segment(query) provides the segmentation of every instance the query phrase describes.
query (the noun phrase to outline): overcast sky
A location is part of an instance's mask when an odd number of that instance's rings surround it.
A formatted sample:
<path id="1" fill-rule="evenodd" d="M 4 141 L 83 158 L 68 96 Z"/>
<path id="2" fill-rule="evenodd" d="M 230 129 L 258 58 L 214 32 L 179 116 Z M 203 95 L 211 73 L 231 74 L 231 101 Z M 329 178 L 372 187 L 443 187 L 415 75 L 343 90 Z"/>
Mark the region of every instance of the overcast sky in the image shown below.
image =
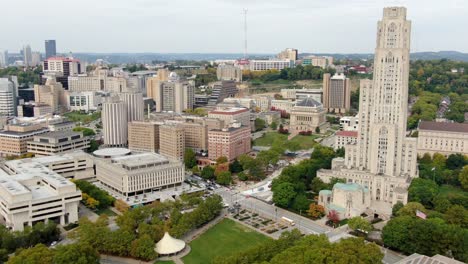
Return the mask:
<path id="1" fill-rule="evenodd" d="M 57 39 L 57 52 L 149 52 L 166 53 L 170 52 L 235 53 L 243 53 L 243 8 L 248 8 L 248 50 L 252 53 L 275 53 L 287 47 L 298 48 L 299 52 L 364 53 L 373 52 L 375 44 L 376 22 L 381 18 L 383 6 L 401 5 L 408 7 L 408 19 L 412 20 L 412 51 L 428 51 L 455 50 L 468 53 L 468 0 L 72 0 L 1 0 L 2 15 L 0 17 L 0 49 L 6 49 L 16 53 L 23 44 L 30 44 L 33 50 L 44 52 L 44 39 Z"/>

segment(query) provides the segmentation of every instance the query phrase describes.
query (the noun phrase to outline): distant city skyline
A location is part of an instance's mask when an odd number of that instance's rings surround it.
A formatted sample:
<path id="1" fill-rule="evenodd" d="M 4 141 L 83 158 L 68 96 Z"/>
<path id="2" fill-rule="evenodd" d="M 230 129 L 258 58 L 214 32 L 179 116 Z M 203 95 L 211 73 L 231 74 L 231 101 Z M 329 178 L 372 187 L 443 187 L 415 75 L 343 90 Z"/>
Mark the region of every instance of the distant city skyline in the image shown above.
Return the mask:
<path id="1" fill-rule="evenodd" d="M 0 19 L 0 23 L 10 25 L 3 29 L 0 45 L 0 50 L 8 50 L 15 54 L 25 45 L 30 44 L 32 50 L 44 53 L 44 41 L 48 39 L 56 39 L 58 53 L 78 52 L 113 53 L 141 53 L 145 52 L 160 53 L 242 53 L 244 45 L 243 30 L 243 8 L 248 8 L 248 53 L 278 53 L 287 47 L 296 48 L 302 53 L 370 53 L 374 52 L 376 21 L 382 14 L 382 8 L 386 6 L 404 6 L 408 8 L 408 19 L 412 20 L 412 52 L 452 50 L 468 53 L 468 37 L 463 26 L 468 24 L 468 17 L 465 13 L 468 7 L 468 1 L 458 0 L 355 0 L 351 1 L 343 0 L 315 1 L 305 0 L 284 1 L 280 0 L 203 0 L 196 1 L 182 0 L 170 1 L 148 0 L 105 0 L 99 1 L 83 0 L 63 5 L 62 1 L 54 0 L 35 1 L 31 0 L 19 0 L 2 3 L 3 10 L 22 10 L 21 16 L 16 12 L 6 12 Z"/>

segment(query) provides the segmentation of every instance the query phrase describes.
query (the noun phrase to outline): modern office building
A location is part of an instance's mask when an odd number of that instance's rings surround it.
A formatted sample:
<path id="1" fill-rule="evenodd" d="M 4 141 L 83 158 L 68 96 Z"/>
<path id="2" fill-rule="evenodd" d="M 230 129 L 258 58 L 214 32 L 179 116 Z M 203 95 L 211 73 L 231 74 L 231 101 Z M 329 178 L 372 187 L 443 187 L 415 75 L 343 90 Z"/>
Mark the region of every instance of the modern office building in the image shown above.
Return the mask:
<path id="1" fill-rule="evenodd" d="M 421 121 L 418 128 L 417 149 L 420 156 L 424 155 L 426 152 L 432 155 L 435 153 L 439 153 L 447 156 L 458 153 L 465 155 L 468 155 L 468 123 L 453 123 L 441 122 Z"/>
<path id="2" fill-rule="evenodd" d="M 83 112 L 97 111 L 100 107 L 108 94 L 101 92 L 88 91 L 82 92 L 75 92 L 68 90 L 70 91 L 65 91 L 67 103 L 67 108 L 71 111 L 85 111 Z"/>
<path id="3" fill-rule="evenodd" d="M 32 140 L 34 136 L 40 134 L 48 132 L 48 128 L 45 128 L 39 124 L 23 123 L 19 123 L 15 124 L 11 124 L 4 126 L 4 129 L 0 131 L 0 156 L 18 156 L 27 153 L 27 142 Z"/>
<path id="4" fill-rule="evenodd" d="M 184 127 L 178 124 L 166 124 L 159 126 L 159 139 L 160 149 L 159 153 L 169 158 L 178 160 L 183 161 L 185 150 L 185 134 Z"/>
<path id="5" fill-rule="evenodd" d="M 7 78 L 0 78 L 0 115 L 3 116 L 7 116 L 9 117 L 16 116 L 17 110 L 17 89 L 15 84 L 11 79 Z"/>
<path id="6" fill-rule="evenodd" d="M 298 59 L 298 49 L 288 48 L 284 50 L 277 55 L 278 59 L 282 60 L 286 60 L 295 61 Z"/>
<path id="7" fill-rule="evenodd" d="M 30 45 L 27 45 L 23 47 L 23 60 L 24 66 L 28 67 L 32 66 L 32 53 Z"/>
<path id="8" fill-rule="evenodd" d="M 219 103 L 223 102 L 224 98 L 234 97 L 238 91 L 236 87 L 236 85 L 234 81 L 219 81 L 214 83 L 212 88 L 212 92 L 209 98 L 208 103 L 209 106 L 214 106 Z"/>
<path id="9" fill-rule="evenodd" d="M 333 57 L 329 56 L 312 56 L 314 55 L 306 57 L 302 60 L 302 65 L 310 65 L 323 68 L 324 69 L 329 67 L 333 65 L 333 61 L 334 61 Z"/>
<path id="10" fill-rule="evenodd" d="M 109 146 L 127 146 L 128 136 L 128 121 L 127 104 L 119 99 L 116 95 L 112 97 L 106 98 L 106 101 L 102 105 L 102 110 L 101 114 L 103 127 L 102 132 L 104 143 L 104 145 Z"/>
<path id="11" fill-rule="evenodd" d="M 160 122 L 154 122 L 150 121 L 146 122 L 142 121 L 134 121 L 128 123 L 128 147 L 130 150 L 141 151 L 154 152 L 158 152 L 160 147 L 159 138 L 159 127 L 164 123 Z"/>
<path id="12" fill-rule="evenodd" d="M 73 179 L 77 180 L 84 179 L 90 179 L 95 177 L 94 170 L 94 161 L 92 156 L 82 151 L 75 151 L 62 154 L 49 156 L 21 159 L 25 163 L 39 163 L 50 170 L 61 175 L 63 177 L 69 179 Z"/>
<path id="13" fill-rule="evenodd" d="M 229 127 L 231 124 L 236 123 L 240 123 L 244 126 L 250 127 L 250 113 L 249 109 L 241 107 L 218 107 L 214 110 L 209 112 L 208 115 L 209 118 L 216 118 L 224 121 L 224 123 L 225 127 Z"/>
<path id="14" fill-rule="evenodd" d="M 281 70 L 286 68 L 290 68 L 294 66 L 294 62 L 289 60 L 281 60 L 278 59 L 274 60 L 250 60 L 249 65 L 249 69 L 252 71 L 276 70 L 280 71 Z"/>
<path id="15" fill-rule="evenodd" d="M 143 94 L 140 92 L 126 92 L 124 93 L 120 93 L 119 96 L 122 101 L 127 105 L 127 118 L 128 122 L 136 121 L 140 121 L 144 119 L 144 113 Z"/>
<path id="16" fill-rule="evenodd" d="M 67 91 L 69 87 L 68 82 L 69 76 L 75 76 L 82 73 L 83 69 L 79 60 L 71 57 L 49 57 L 43 61 L 43 71 L 45 75 L 54 76 L 58 82 L 60 82 Z"/>
<path id="17" fill-rule="evenodd" d="M 183 163 L 179 161 L 167 158 L 161 155 L 154 153 L 141 153 L 136 154 L 106 159 L 96 159 L 96 174 L 99 181 L 104 187 L 112 193 L 116 193 L 126 198 L 138 196 L 141 203 L 148 203 L 153 201 L 144 194 L 151 193 L 178 186 L 182 184 L 185 178 L 185 171 Z"/>
<path id="18" fill-rule="evenodd" d="M 32 140 L 27 143 L 27 152 L 35 154 L 36 157 L 41 156 L 47 156 L 76 151 L 77 150 L 87 150 L 90 146 L 90 141 L 89 137 L 84 137 L 82 132 L 66 131 L 58 131 L 54 132 L 51 132 L 38 135 L 35 135 Z"/>
<path id="19" fill-rule="evenodd" d="M 54 221 L 62 225 L 67 225 L 78 221 L 78 205 L 82 198 L 81 191 L 76 188 L 75 184 L 49 169 L 38 162 L 33 162 L 30 160 L 15 160 L 5 162 L 4 167 L 5 171 L 0 170 L 0 209 L 0 214 L 5 220 L 5 225 L 15 231 L 22 231 L 25 227 L 33 225 L 40 222 Z"/>
<path id="20" fill-rule="evenodd" d="M 193 109 L 195 93 L 195 89 L 193 85 L 186 81 L 181 80 L 175 72 L 171 72 L 168 78 L 168 81 L 155 81 L 151 79 L 147 84 L 147 92 L 148 96 L 154 100 L 156 104 L 156 111 L 159 112 L 165 111 L 172 112 L 181 113 L 185 110 L 189 109 Z"/>
<path id="21" fill-rule="evenodd" d="M 217 66 L 217 79 L 221 81 L 229 81 L 242 82 L 242 72 L 241 68 L 234 65 L 224 64 Z"/>
<path id="22" fill-rule="evenodd" d="M 54 40 L 45 40 L 45 55 L 46 55 L 45 59 L 46 59 L 57 56 L 56 55 L 56 41 Z"/>
<path id="23" fill-rule="evenodd" d="M 323 75 L 323 103 L 324 107 L 328 112 L 341 113 L 343 114 L 350 110 L 351 92 L 350 82 L 348 78 L 343 74 L 335 74 L 332 78 L 328 72 Z"/>
<path id="24" fill-rule="evenodd" d="M 241 126 L 239 122 L 230 127 L 216 130 L 212 130 L 208 131 L 208 156 L 210 160 L 215 160 L 219 158 L 224 156 L 230 161 L 231 161 L 243 154 L 249 153 L 251 150 L 251 131 L 250 126 Z"/>
<path id="25" fill-rule="evenodd" d="M 406 133 L 408 106 L 408 92 L 411 21 L 406 20 L 406 8 L 400 7 L 384 8 L 382 20 L 378 22 L 377 35 L 377 45 L 374 58 L 374 72 L 373 81 L 361 79 L 360 88 L 359 130 L 357 144 L 345 146 L 345 158 L 333 162 L 331 170 L 319 170 L 317 176 L 327 183 L 334 177 L 346 179 L 347 183 L 356 183 L 368 188 L 371 194 L 371 209 L 375 213 L 387 217 L 391 215 L 392 206 L 399 202 L 405 204 L 408 200 L 408 188 L 413 178 L 418 177 L 417 164 L 417 138 L 406 138 Z M 346 207 L 346 200 L 340 200 L 333 203 Z"/>
<path id="26" fill-rule="evenodd" d="M 317 130 L 317 127 L 321 132 L 325 132 L 328 126 L 326 119 L 326 111 L 320 103 L 311 98 L 307 98 L 300 101 L 291 109 L 290 118 L 290 124 L 289 129 L 292 134 L 296 134 L 300 132 L 305 132 L 310 131 L 314 134 Z"/>

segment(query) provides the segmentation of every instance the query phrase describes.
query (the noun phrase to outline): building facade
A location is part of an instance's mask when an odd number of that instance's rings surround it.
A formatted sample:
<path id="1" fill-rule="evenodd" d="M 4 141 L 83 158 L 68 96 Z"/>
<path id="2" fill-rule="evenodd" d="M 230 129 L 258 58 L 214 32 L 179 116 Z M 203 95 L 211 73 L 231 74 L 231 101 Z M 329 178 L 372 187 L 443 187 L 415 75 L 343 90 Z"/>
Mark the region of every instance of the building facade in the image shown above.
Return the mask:
<path id="1" fill-rule="evenodd" d="M 178 160 L 183 161 L 185 150 L 185 133 L 184 129 L 181 125 L 177 124 L 164 124 L 159 127 L 159 132 L 160 138 L 159 136 L 160 149 L 159 153 L 169 158 Z"/>
<path id="2" fill-rule="evenodd" d="M 237 107 L 218 107 L 214 110 L 209 112 L 208 115 L 209 118 L 216 118 L 224 121 L 225 127 L 229 127 L 232 123 L 236 123 L 238 122 L 242 124 L 244 126 L 250 127 L 250 112 L 247 108 Z"/>
<path id="3" fill-rule="evenodd" d="M 18 156 L 27 153 L 27 143 L 32 140 L 35 135 L 37 135 L 48 132 L 49 130 L 38 124 L 23 123 L 19 124 L 14 124 L 6 125 L 2 131 L 0 131 L 0 156 Z"/>
<path id="4" fill-rule="evenodd" d="M 351 90 L 349 78 L 346 78 L 344 74 L 336 74 L 331 78 L 329 73 L 325 73 L 323 77 L 323 102 L 324 108 L 328 110 L 328 112 L 341 113 L 343 114 L 350 110 Z"/>
<path id="5" fill-rule="evenodd" d="M 298 58 L 298 50 L 296 49 L 291 48 L 287 48 L 278 54 L 278 59 L 285 60 L 296 61 Z"/>
<path id="6" fill-rule="evenodd" d="M 39 222 L 54 221 L 62 225 L 66 225 L 78 221 L 78 205 L 82 198 L 81 191 L 76 188 L 75 184 L 66 179 L 37 162 L 18 160 L 4 162 L 4 166 L 5 172 L 0 169 L 0 208 L 1 206 L 0 214 L 5 220 L 6 225 L 15 231 L 21 231 L 27 226 L 32 226 Z"/>
<path id="7" fill-rule="evenodd" d="M 314 133 L 317 131 L 317 127 L 322 133 L 328 128 L 328 124 L 326 121 L 326 111 L 320 103 L 309 97 L 309 98 L 302 100 L 295 105 L 291 110 L 290 117 L 290 124 L 289 129 L 292 134 L 296 134 L 303 131 L 305 132 L 310 131 Z"/>
<path id="8" fill-rule="evenodd" d="M 159 138 L 159 127 L 163 122 L 150 122 L 138 121 L 128 122 L 128 145 L 129 149 L 139 151 L 158 152 L 160 147 Z"/>
<path id="9" fill-rule="evenodd" d="M 122 101 L 126 103 L 127 107 L 127 114 L 128 112 L 127 118 L 128 122 L 136 121 L 140 121 L 144 119 L 144 113 L 143 94 L 140 92 L 128 92 L 124 93 L 120 93 L 119 96 Z"/>
<path id="10" fill-rule="evenodd" d="M 102 123 L 103 127 L 102 130 L 104 145 L 109 146 L 126 146 L 128 139 L 128 119 L 127 104 L 116 97 L 109 97 L 107 101 L 103 103 L 102 108 L 101 117 L 102 115 Z"/>
<path id="11" fill-rule="evenodd" d="M 168 78 L 168 81 L 151 80 L 147 84 L 147 92 L 148 96 L 154 100 L 156 104 L 156 111 L 159 112 L 166 111 L 171 112 L 181 113 L 185 110 L 189 109 L 193 109 L 193 105 L 195 104 L 195 90 L 194 86 L 190 83 L 186 81 L 181 80 L 176 73 L 172 72 Z"/>
<path id="12" fill-rule="evenodd" d="M 161 155 L 154 153 L 141 153 L 121 157 L 117 157 L 109 159 L 96 159 L 96 168 L 97 178 L 104 187 L 112 192 L 115 192 L 127 198 L 132 196 L 141 195 L 140 203 L 153 202 L 145 199 L 145 193 L 150 193 L 162 190 L 171 187 L 179 186 L 184 182 L 185 174 L 184 165 L 179 161 L 169 159 Z"/>
<path id="13" fill-rule="evenodd" d="M 226 157 L 230 161 L 231 161 L 243 154 L 249 153 L 251 150 L 251 131 L 250 127 L 247 127 L 238 125 L 238 126 L 220 129 L 218 130 L 210 130 L 208 133 L 208 156 L 210 160 L 215 160 L 221 157 Z"/>
<path id="14" fill-rule="evenodd" d="M 55 132 L 51 132 L 38 135 L 35 135 L 32 140 L 27 143 L 27 151 L 36 155 L 34 156 L 47 156 L 76 151 L 77 150 L 87 150 L 90 146 L 90 140 L 88 137 L 84 137 L 82 132 L 64 131 L 59 131 Z"/>
<path id="15" fill-rule="evenodd" d="M 356 131 L 337 131 L 335 135 L 335 140 L 334 149 L 344 148 L 346 145 L 355 144 L 357 143 L 358 132 Z"/>
<path id="16" fill-rule="evenodd" d="M 224 65 L 219 65 L 217 68 L 217 79 L 221 81 L 229 81 L 242 82 L 242 70 L 238 67 L 233 65 L 223 64 Z"/>
<path id="17" fill-rule="evenodd" d="M 369 188 L 371 194 L 372 208 L 383 215 L 389 216 L 393 205 L 398 202 L 406 203 L 408 196 L 407 189 L 413 178 L 418 177 L 417 164 L 417 143 L 415 138 L 406 138 L 406 132 L 408 104 L 409 55 L 410 43 L 411 22 L 406 19 L 406 8 L 400 7 L 384 8 L 383 19 L 378 22 L 377 37 L 377 46 L 375 52 L 373 82 L 369 80 L 361 80 L 360 94 L 359 129 L 357 144 L 345 146 L 346 154 L 345 159 L 335 165 L 331 170 L 320 170 L 317 175 L 326 182 L 330 181 L 332 177 L 344 178 L 348 182 L 356 183 Z"/>
<path id="18" fill-rule="evenodd" d="M 276 59 L 278 60 L 250 60 L 249 63 L 249 69 L 252 71 L 258 71 L 273 70 L 277 70 L 279 71 L 286 68 L 290 68 L 294 66 L 294 62 L 289 60 L 280 60 Z"/>
<path id="19" fill-rule="evenodd" d="M 456 153 L 468 155 L 468 123 L 453 123 L 439 122 L 421 121 L 418 128 L 418 132 L 417 145 L 418 155 L 422 156 L 426 153 L 432 154 L 439 153 L 448 156 Z"/>
<path id="20" fill-rule="evenodd" d="M 11 117 L 16 116 L 17 110 L 17 95 L 16 86 L 14 82 L 8 78 L 0 78 L 0 115 L 3 116 Z"/>
<path id="21" fill-rule="evenodd" d="M 210 106 L 214 106 L 219 103 L 223 102 L 224 98 L 234 97 L 238 91 L 236 87 L 236 85 L 234 81 L 229 80 L 227 81 L 219 81 L 214 83 L 212 88 L 212 92 L 208 100 L 208 105 Z"/>
<path id="22" fill-rule="evenodd" d="M 45 51 L 46 59 L 57 56 L 56 55 L 56 41 L 54 40 L 45 40 Z"/>

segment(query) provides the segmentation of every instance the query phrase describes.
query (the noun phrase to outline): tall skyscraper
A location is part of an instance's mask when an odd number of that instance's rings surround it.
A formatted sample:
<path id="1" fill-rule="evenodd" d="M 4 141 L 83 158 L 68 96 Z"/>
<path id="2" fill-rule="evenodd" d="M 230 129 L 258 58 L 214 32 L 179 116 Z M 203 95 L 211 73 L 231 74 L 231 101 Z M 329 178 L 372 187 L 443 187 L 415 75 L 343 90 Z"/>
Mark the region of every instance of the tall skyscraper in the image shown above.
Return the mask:
<path id="1" fill-rule="evenodd" d="M 180 79 L 175 72 L 171 72 L 168 81 L 160 81 L 149 79 L 147 83 L 147 93 L 156 103 L 156 112 L 166 111 L 170 111 L 180 113 L 187 109 L 192 109 L 194 104 L 194 100 L 195 92 L 194 86 L 188 82 Z"/>
<path id="2" fill-rule="evenodd" d="M 45 52 L 46 56 L 45 58 L 47 59 L 51 57 L 55 57 L 56 55 L 56 41 L 54 40 L 45 40 Z"/>
<path id="3" fill-rule="evenodd" d="M 332 177 L 345 178 L 348 182 L 354 182 L 369 188 L 372 201 L 372 208 L 378 212 L 387 214 L 391 213 L 391 207 L 398 202 L 406 203 L 408 196 L 407 190 L 413 178 L 418 177 L 417 166 L 417 145 L 416 138 L 406 138 L 406 131 L 408 104 L 408 94 L 409 62 L 411 22 L 406 19 L 406 7 L 390 7 L 384 9 L 382 20 L 378 22 L 377 37 L 377 46 L 375 50 L 374 65 L 374 80 L 362 80 L 360 89 L 359 130 L 357 144 L 345 146 L 346 154 L 344 160 L 335 160 L 332 170 L 320 170 L 317 175 L 323 180 L 328 182 Z"/>
<path id="4" fill-rule="evenodd" d="M 143 96 L 141 92 L 126 92 L 124 93 L 120 93 L 119 96 L 121 100 L 125 102 L 127 106 L 128 120 L 128 122 L 136 121 L 140 121 L 144 119 L 144 111 Z"/>
<path id="5" fill-rule="evenodd" d="M 8 52 L 7 50 L 3 50 L 5 51 L 0 50 L 0 67 L 7 67 L 8 65 Z"/>
<path id="6" fill-rule="evenodd" d="M 23 47 L 23 56 L 24 66 L 28 67 L 31 66 L 32 60 L 32 53 L 30 45 L 27 45 Z"/>
<path id="7" fill-rule="evenodd" d="M 328 72 L 323 75 L 323 105 L 325 109 L 330 112 L 341 113 L 345 113 L 350 110 L 350 97 L 351 93 L 350 89 L 350 82 L 348 78 L 343 74 L 335 74 L 332 78 Z"/>
<path id="8" fill-rule="evenodd" d="M 0 78 L 0 116 L 15 116 L 16 114 L 16 96 L 16 90 L 15 83 L 11 80 L 7 78 Z"/>
<path id="9" fill-rule="evenodd" d="M 39 52 L 32 52 L 31 62 L 31 66 L 36 67 L 34 66 L 38 66 L 41 62 L 41 53 Z"/>
<path id="10" fill-rule="evenodd" d="M 107 98 L 107 100 L 102 105 L 102 118 L 103 130 L 102 128 L 103 135 L 104 145 L 117 147 L 120 146 L 126 146 L 128 139 L 128 130 L 127 111 L 127 107 L 126 103 L 122 101 L 116 96 Z"/>

